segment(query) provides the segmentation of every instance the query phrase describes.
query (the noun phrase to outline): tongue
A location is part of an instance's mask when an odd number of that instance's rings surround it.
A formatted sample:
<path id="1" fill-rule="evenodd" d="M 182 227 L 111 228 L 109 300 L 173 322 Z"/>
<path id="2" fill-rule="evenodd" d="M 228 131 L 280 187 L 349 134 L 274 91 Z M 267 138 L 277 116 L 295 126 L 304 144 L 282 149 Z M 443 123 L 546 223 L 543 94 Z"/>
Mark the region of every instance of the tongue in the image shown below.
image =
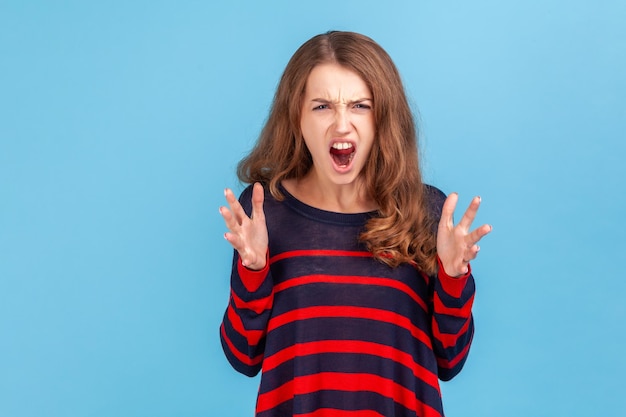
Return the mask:
<path id="1" fill-rule="evenodd" d="M 331 148 L 331 154 L 335 162 L 340 166 L 345 166 L 349 164 L 350 162 L 350 157 L 354 150 L 353 148 L 343 149 L 340 150 L 338 149 Z"/>

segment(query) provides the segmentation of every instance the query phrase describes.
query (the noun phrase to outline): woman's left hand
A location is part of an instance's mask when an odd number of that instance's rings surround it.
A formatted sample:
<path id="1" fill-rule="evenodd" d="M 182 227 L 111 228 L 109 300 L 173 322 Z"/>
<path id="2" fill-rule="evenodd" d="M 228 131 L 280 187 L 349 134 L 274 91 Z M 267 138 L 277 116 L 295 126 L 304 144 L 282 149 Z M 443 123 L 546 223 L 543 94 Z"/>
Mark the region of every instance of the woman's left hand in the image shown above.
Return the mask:
<path id="1" fill-rule="evenodd" d="M 470 232 L 471 225 L 474 220 L 481 201 L 480 197 L 475 197 L 471 202 L 468 208 L 457 225 L 454 225 L 453 216 L 458 199 L 458 193 L 451 193 L 447 198 L 443 205 L 441 218 L 438 226 L 437 247 L 437 252 L 442 265 L 446 274 L 452 277 L 458 277 L 466 274 L 469 270 L 468 264 L 471 260 L 475 259 L 480 249 L 477 243 L 487 234 L 493 230 L 491 226 L 487 224 L 481 226 Z"/>

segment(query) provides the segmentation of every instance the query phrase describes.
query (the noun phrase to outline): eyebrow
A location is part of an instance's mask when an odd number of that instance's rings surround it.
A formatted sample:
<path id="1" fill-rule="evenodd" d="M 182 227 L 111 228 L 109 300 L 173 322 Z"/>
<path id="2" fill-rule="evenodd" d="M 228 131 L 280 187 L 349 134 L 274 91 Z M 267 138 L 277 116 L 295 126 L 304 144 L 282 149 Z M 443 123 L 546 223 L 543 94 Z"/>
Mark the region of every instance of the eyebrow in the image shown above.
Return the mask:
<path id="1" fill-rule="evenodd" d="M 312 102 L 317 102 L 325 104 L 333 104 L 337 102 L 321 98 L 315 98 L 310 100 Z M 369 98 L 360 98 L 346 102 L 349 104 L 360 103 L 360 102 L 369 101 L 373 101 L 373 99 Z"/>

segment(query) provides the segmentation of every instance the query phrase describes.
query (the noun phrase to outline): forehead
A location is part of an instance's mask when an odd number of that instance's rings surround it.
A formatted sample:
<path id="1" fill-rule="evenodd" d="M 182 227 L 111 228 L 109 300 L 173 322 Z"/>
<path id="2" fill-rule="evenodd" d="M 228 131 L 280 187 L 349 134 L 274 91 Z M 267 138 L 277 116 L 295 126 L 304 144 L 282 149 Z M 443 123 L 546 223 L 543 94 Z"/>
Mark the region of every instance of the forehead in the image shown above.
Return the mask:
<path id="1" fill-rule="evenodd" d="M 334 63 L 326 63 L 315 66 L 310 73 L 307 79 L 305 95 L 306 99 L 310 99 L 321 98 L 331 100 L 343 101 L 343 100 L 371 98 L 371 93 L 365 82 L 357 73 L 352 70 Z"/>

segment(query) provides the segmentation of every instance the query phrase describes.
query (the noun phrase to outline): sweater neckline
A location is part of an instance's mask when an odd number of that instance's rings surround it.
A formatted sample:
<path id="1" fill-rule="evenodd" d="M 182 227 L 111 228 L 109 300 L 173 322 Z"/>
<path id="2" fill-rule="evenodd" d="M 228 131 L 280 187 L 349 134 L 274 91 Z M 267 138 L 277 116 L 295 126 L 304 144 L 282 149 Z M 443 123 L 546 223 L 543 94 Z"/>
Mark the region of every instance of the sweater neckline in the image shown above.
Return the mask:
<path id="1" fill-rule="evenodd" d="M 284 203 L 293 210 L 306 217 L 320 222 L 341 225 L 361 226 L 369 219 L 376 216 L 377 211 L 364 212 L 358 213 L 343 213 L 324 210 L 309 205 L 301 201 L 287 191 L 285 187 L 281 184 L 279 184 L 279 189 L 285 197 Z"/>

